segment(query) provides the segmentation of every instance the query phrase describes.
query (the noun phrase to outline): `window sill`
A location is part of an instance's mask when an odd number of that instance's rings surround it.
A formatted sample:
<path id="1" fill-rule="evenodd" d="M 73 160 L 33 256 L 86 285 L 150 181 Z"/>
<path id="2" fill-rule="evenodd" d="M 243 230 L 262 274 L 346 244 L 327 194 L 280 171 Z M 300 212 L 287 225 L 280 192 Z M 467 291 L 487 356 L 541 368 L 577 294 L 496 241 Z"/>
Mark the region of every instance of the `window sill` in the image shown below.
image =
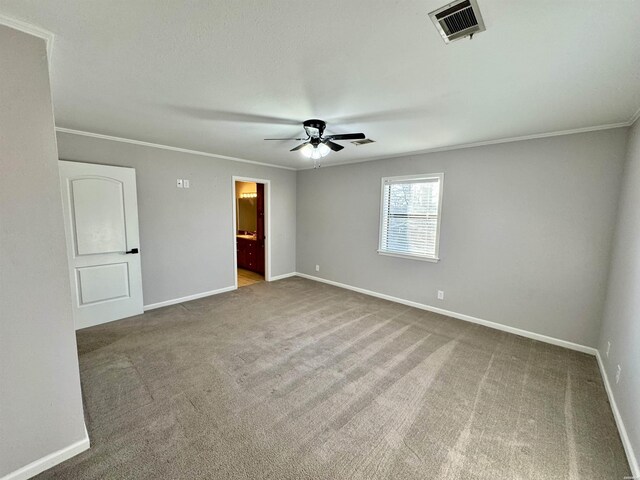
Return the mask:
<path id="1" fill-rule="evenodd" d="M 433 263 L 437 263 L 439 260 L 439 258 L 433 257 L 427 257 L 416 255 L 397 253 L 390 252 L 379 250 L 376 252 L 380 255 L 396 257 L 415 260 L 424 261 Z"/>

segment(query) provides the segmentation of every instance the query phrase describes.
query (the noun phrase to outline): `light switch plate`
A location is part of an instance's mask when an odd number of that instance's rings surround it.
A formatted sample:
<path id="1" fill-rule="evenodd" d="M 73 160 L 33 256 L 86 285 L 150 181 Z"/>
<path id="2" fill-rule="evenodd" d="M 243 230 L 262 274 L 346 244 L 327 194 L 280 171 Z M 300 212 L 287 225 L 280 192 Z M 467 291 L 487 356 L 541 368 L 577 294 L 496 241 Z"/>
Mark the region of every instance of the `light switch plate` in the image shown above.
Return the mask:
<path id="1" fill-rule="evenodd" d="M 177 179 L 177 183 L 176 184 L 177 188 L 183 188 L 183 180 L 181 179 Z"/>
<path id="2" fill-rule="evenodd" d="M 184 179 L 183 182 L 183 187 L 186 188 L 190 188 L 190 180 L 186 179 Z"/>

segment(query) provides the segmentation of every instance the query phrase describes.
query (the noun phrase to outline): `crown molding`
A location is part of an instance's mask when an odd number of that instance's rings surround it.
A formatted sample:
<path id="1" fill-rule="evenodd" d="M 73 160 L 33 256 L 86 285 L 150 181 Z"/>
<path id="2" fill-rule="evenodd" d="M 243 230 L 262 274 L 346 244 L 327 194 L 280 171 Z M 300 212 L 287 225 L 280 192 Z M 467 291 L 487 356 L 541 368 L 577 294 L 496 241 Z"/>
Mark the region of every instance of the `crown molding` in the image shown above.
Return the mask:
<path id="1" fill-rule="evenodd" d="M 49 67 L 51 67 L 53 48 L 55 36 L 53 33 L 34 25 L 26 22 L 2 15 L 0 15 L 0 24 L 40 38 L 45 40 Z"/>
<path id="2" fill-rule="evenodd" d="M 167 150 L 195 155 L 203 156 L 225 160 L 252 164 L 267 167 L 294 171 L 297 169 L 289 167 L 265 163 L 241 158 L 221 155 L 212 153 L 182 148 L 148 142 L 125 138 L 72 129 L 61 127 L 54 128 L 57 132 L 82 136 L 136 145 Z"/>
<path id="3" fill-rule="evenodd" d="M 322 165 L 321 168 L 327 168 L 361 163 L 378 160 L 403 158 L 417 155 L 455 150 L 513 142 L 576 134 L 618 128 L 630 127 L 640 115 L 640 109 L 629 121 L 617 123 L 566 130 L 557 131 L 513 137 L 463 144 L 439 147 L 394 155 L 386 155 L 348 161 L 334 164 Z M 304 167 L 296 170 L 310 170 L 315 167 Z"/>

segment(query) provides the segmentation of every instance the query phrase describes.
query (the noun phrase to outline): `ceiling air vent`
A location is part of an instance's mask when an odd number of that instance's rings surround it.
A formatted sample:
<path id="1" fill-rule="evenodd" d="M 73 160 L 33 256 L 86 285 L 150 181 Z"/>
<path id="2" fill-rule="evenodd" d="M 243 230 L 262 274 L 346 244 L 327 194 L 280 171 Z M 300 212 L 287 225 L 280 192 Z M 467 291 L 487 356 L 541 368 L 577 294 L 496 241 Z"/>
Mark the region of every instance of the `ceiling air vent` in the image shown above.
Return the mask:
<path id="1" fill-rule="evenodd" d="M 373 143 L 376 141 L 366 138 L 364 139 L 357 140 L 350 142 L 353 144 L 357 146 Z"/>
<path id="2" fill-rule="evenodd" d="M 479 8 L 475 0 L 460 0 L 448 4 L 428 14 L 446 43 L 484 31 L 485 27 Z"/>

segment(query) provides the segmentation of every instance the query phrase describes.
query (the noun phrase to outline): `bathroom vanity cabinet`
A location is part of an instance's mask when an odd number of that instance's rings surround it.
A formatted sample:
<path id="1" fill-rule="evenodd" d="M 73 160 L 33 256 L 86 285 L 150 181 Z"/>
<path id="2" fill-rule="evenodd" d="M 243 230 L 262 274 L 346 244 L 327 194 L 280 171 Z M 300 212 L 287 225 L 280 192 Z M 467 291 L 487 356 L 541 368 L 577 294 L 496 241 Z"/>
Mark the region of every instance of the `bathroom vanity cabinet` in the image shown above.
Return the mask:
<path id="1" fill-rule="evenodd" d="M 264 264 L 264 260 L 262 258 L 262 249 L 260 243 L 258 240 L 247 235 L 239 235 L 236 237 L 237 243 L 237 264 L 238 268 L 241 268 L 259 273 L 264 274 L 263 268 Z"/>

